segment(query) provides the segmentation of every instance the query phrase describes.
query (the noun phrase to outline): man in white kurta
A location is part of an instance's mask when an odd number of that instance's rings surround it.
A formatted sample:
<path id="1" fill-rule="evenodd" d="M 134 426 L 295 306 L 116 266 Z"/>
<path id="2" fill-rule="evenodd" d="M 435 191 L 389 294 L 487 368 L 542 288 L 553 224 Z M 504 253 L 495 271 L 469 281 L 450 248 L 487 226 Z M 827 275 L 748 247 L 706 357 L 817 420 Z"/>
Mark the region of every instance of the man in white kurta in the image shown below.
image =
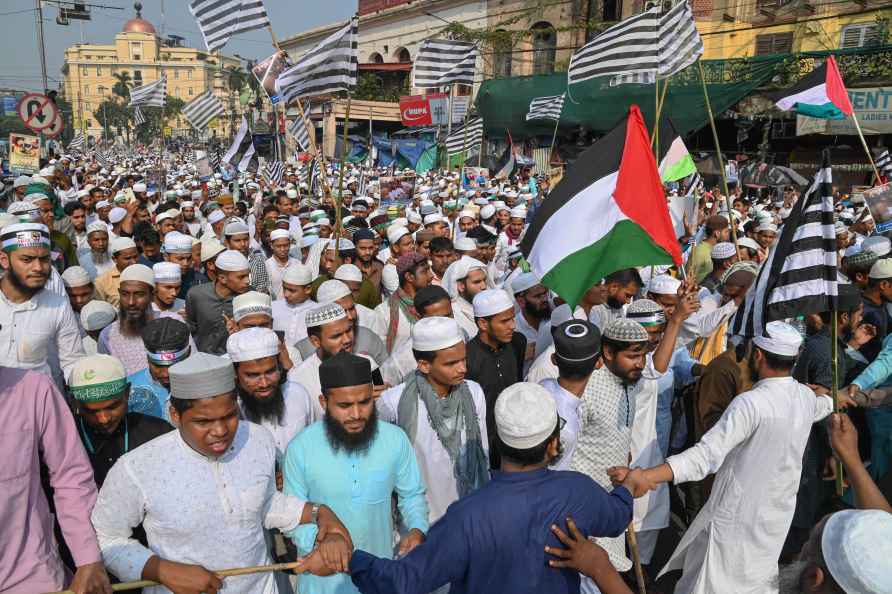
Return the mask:
<path id="1" fill-rule="evenodd" d="M 644 475 L 655 483 L 672 480 L 676 483 L 700 480 L 714 472 L 716 476 L 710 497 L 685 534 L 663 572 L 682 568 L 683 574 L 675 589 L 677 594 L 706 594 L 718 592 L 752 593 L 777 592 L 778 558 L 792 519 L 800 479 L 803 454 L 812 424 L 829 415 L 834 407 L 830 397 L 818 395 L 789 376 L 803 339 L 795 329 L 783 322 L 771 322 L 766 327 L 767 336 L 754 338 L 754 364 L 760 380 L 751 389 L 735 397 L 716 424 L 692 448 L 668 458 L 666 464 L 648 469 Z"/>
<path id="2" fill-rule="evenodd" d="M 415 450 L 422 476 L 425 482 L 430 524 L 444 515 L 449 505 L 488 481 L 488 441 L 486 427 L 486 403 L 482 388 L 475 382 L 463 379 L 466 368 L 464 334 L 453 319 L 435 316 L 421 319 L 413 326 L 411 340 L 416 351 L 425 354 L 425 358 L 419 360 L 417 369 L 407 381 L 382 393 L 376 404 L 380 419 L 399 425 L 405 429 Z M 421 390 L 426 390 L 431 402 L 445 405 L 438 411 L 430 411 Z M 456 468 L 474 468 L 461 486 Z M 445 444 L 454 435 L 454 450 L 451 454 Z M 451 415 L 444 412 L 449 404 L 456 405 Z M 472 432 L 467 425 L 469 418 L 476 426 Z M 410 403 L 404 402 L 408 398 L 415 399 Z M 453 456 L 463 458 L 457 462 Z M 464 399 L 460 404 L 456 399 Z"/>

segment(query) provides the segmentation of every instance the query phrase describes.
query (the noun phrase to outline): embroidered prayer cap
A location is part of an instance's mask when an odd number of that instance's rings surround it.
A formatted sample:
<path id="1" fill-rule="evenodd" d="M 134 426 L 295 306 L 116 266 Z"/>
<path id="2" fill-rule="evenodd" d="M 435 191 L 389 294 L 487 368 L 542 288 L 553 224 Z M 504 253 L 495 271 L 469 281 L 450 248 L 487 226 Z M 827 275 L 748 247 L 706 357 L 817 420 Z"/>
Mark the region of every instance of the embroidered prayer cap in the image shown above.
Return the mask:
<path id="1" fill-rule="evenodd" d="M 133 264 L 127 267 L 120 273 L 120 282 L 136 281 L 144 283 L 154 288 L 155 286 L 154 273 L 152 269 L 145 265 L 141 264 Z"/>
<path id="2" fill-rule="evenodd" d="M 164 251 L 169 254 L 174 253 L 184 254 L 187 253 L 192 253 L 193 239 L 191 236 L 175 231 L 171 231 L 164 236 L 163 247 Z"/>
<path id="3" fill-rule="evenodd" d="M 105 301 L 97 300 L 91 300 L 80 310 L 80 316 L 81 326 L 87 331 L 97 331 L 104 328 L 113 322 L 116 318 L 117 313 L 115 307 Z"/>
<path id="4" fill-rule="evenodd" d="M 92 282 L 88 272 L 82 266 L 73 266 L 68 268 L 62 273 L 61 277 L 65 286 L 68 288 L 73 288 L 85 286 L 91 284 Z"/>
<path id="5" fill-rule="evenodd" d="M 752 261 L 742 261 L 733 263 L 722 275 L 720 281 L 724 283 L 734 274 L 741 271 L 750 272 L 753 276 L 757 276 L 759 271 L 759 264 Z"/>
<path id="6" fill-rule="evenodd" d="M 754 251 L 758 251 L 760 248 L 759 244 L 754 240 L 748 237 L 739 237 L 737 242 L 739 247 L 745 247 Z"/>
<path id="7" fill-rule="evenodd" d="M 542 444 L 553 434 L 558 424 L 558 417 L 556 403 L 548 390 L 538 384 L 529 382 L 518 382 L 504 389 L 499 395 L 495 404 L 495 418 L 498 437 L 505 445 L 518 450 L 526 450 Z"/>
<path id="8" fill-rule="evenodd" d="M 757 336 L 753 338 L 753 343 L 762 350 L 784 357 L 797 357 L 802 343 L 802 336 L 797 330 L 787 323 L 779 321 L 773 321 L 766 324 L 764 332 L 766 336 Z"/>
<path id="9" fill-rule="evenodd" d="M 268 357 L 279 356 L 279 338 L 273 330 L 261 327 L 253 327 L 241 330 L 229 336 L 226 345 L 227 355 L 235 363 L 255 360 Z"/>
<path id="10" fill-rule="evenodd" d="M 16 223 L 4 227 L 0 236 L 0 242 L 4 251 L 9 252 L 19 249 L 27 248 L 50 247 L 49 229 L 44 225 L 39 223 Z"/>
<path id="11" fill-rule="evenodd" d="M 311 284 L 312 280 L 312 271 L 308 266 L 298 263 L 292 263 L 286 267 L 282 275 L 282 282 L 288 284 L 300 286 L 305 286 Z"/>
<path id="12" fill-rule="evenodd" d="M 821 548 L 826 565 L 831 575 L 843 592 L 865 594 L 887 594 L 892 591 L 892 573 L 889 569 L 889 560 L 892 555 L 892 515 L 882 510 L 844 510 L 832 514 L 825 523 L 821 538 Z"/>
<path id="13" fill-rule="evenodd" d="M 108 219 L 110 223 L 115 224 L 121 222 L 127 215 L 127 210 L 123 208 L 119 207 L 115 207 L 109 212 Z"/>
<path id="14" fill-rule="evenodd" d="M 226 218 L 225 212 L 224 214 L 222 210 L 217 209 L 212 211 L 208 216 L 207 220 L 210 225 L 213 225 Z"/>
<path id="15" fill-rule="evenodd" d="M 862 251 L 871 251 L 879 257 L 881 258 L 888 255 L 892 249 L 892 240 L 884 236 L 875 235 L 865 238 L 861 244 Z"/>
<path id="16" fill-rule="evenodd" d="M 231 194 L 225 193 L 218 197 L 217 202 L 221 205 L 234 205 L 234 200 Z"/>
<path id="17" fill-rule="evenodd" d="M 388 241 L 391 245 L 395 244 L 405 235 L 409 234 L 409 230 L 403 226 L 393 225 L 387 229 L 387 237 Z"/>
<path id="18" fill-rule="evenodd" d="M 333 302 L 321 304 L 307 312 L 305 318 L 305 326 L 309 328 L 321 326 L 332 322 L 347 318 L 345 310 L 338 304 Z"/>
<path id="19" fill-rule="evenodd" d="M 666 323 L 666 318 L 665 313 L 661 305 L 649 299 L 637 299 L 630 304 L 626 310 L 625 316 L 630 319 L 635 321 L 645 327 L 662 325 Z"/>
<path id="20" fill-rule="evenodd" d="M 733 243 L 727 242 L 719 242 L 711 249 L 711 259 L 718 260 L 722 260 L 736 256 L 736 251 Z"/>
<path id="21" fill-rule="evenodd" d="M 617 318 L 606 326 L 602 334 L 603 338 L 614 341 L 630 343 L 645 342 L 649 340 L 649 335 L 643 326 L 636 321 L 628 318 Z"/>
<path id="22" fill-rule="evenodd" d="M 322 282 L 317 289 L 316 295 L 318 304 L 326 304 L 333 303 L 338 300 L 352 294 L 351 289 L 341 280 L 334 279 Z"/>
<path id="23" fill-rule="evenodd" d="M 228 220 L 224 228 L 224 236 L 228 237 L 231 236 L 244 234 L 248 234 L 249 230 L 247 224 L 240 219 L 235 217 Z"/>
<path id="24" fill-rule="evenodd" d="M 355 264 L 343 264 L 337 268 L 333 278 L 341 281 L 357 282 L 361 283 L 363 279 L 361 270 Z"/>
<path id="25" fill-rule="evenodd" d="M 225 250 L 216 257 L 215 264 L 216 268 L 223 271 L 232 272 L 247 270 L 249 269 L 249 263 L 247 259 L 241 252 L 234 250 Z"/>
<path id="26" fill-rule="evenodd" d="M 276 229 L 270 232 L 270 242 L 276 241 L 278 240 L 285 239 L 290 242 L 290 232 L 286 229 Z"/>
<path id="27" fill-rule="evenodd" d="M 404 274 L 410 271 L 410 269 L 420 263 L 428 261 L 425 257 L 415 251 L 403 254 L 398 259 L 396 265 L 397 273 L 400 280 L 402 280 Z"/>
<path id="28" fill-rule="evenodd" d="M 473 299 L 473 304 L 474 314 L 476 318 L 486 318 L 504 312 L 509 309 L 513 311 L 514 304 L 507 292 L 501 289 L 487 289 L 478 293 Z"/>
<path id="29" fill-rule="evenodd" d="M 871 267 L 868 276 L 872 279 L 888 279 L 892 278 L 892 258 L 881 258 L 874 263 Z"/>
<path id="30" fill-rule="evenodd" d="M 170 395 L 175 398 L 187 400 L 193 400 L 209 398 L 233 392 L 236 388 L 234 367 L 229 359 L 207 353 L 196 351 L 185 359 L 172 365 L 169 370 L 170 386 Z"/>
<path id="31" fill-rule="evenodd" d="M 232 302 L 233 310 L 233 319 L 237 322 L 247 316 L 255 314 L 262 314 L 272 318 L 272 313 L 271 300 L 270 296 L 256 291 L 249 291 L 235 297 Z"/>
<path id="32" fill-rule="evenodd" d="M 447 317 L 432 316 L 420 319 L 411 327 L 412 349 L 423 352 L 433 352 L 448 348 L 464 341 L 463 333 L 455 320 Z"/>
<path id="33" fill-rule="evenodd" d="M 588 361 L 598 356 L 601 346 L 601 334 L 597 326 L 586 320 L 571 319 L 551 328 L 551 332 L 555 348 L 555 355 L 563 361 L 572 363 Z"/>
<path id="34" fill-rule="evenodd" d="M 227 250 L 226 248 L 215 236 L 208 239 L 204 239 L 200 242 L 201 244 L 200 256 L 201 262 L 205 262 L 216 257 L 219 254 Z"/>
<path id="35" fill-rule="evenodd" d="M 866 268 L 870 267 L 878 260 L 878 256 L 874 252 L 867 250 L 861 250 L 859 246 L 852 246 L 854 247 L 858 247 L 859 250 L 850 255 L 846 254 L 845 263 L 848 266 L 853 266 Z"/>
<path id="36" fill-rule="evenodd" d="M 110 248 L 111 253 L 114 254 L 129 249 L 136 249 L 137 247 L 133 239 L 129 237 L 117 237 L 111 241 Z"/>
<path id="37" fill-rule="evenodd" d="M 511 284 L 511 290 L 514 295 L 527 290 L 541 283 L 540 282 L 537 276 L 531 272 L 525 272 L 514 278 Z"/>
<path id="38" fill-rule="evenodd" d="M 108 227 L 106 223 L 100 220 L 89 223 L 86 228 L 88 236 L 93 233 L 97 232 L 104 233 L 108 236 Z"/>
<path id="39" fill-rule="evenodd" d="M 181 284 L 181 269 L 178 264 L 170 262 L 160 262 L 153 265 L 152 268 L 155 282 L 161 284 Z"/>
<path id="40" fill-rule="evenodd" d="M 321 389 L 323 394 L 332 389 L 372 384 L 371 365 L 369 360 L 363 357 L 355 355 L 346 351 L 341 351 L 335 355 L 323 361 L 319 367 L 319 376 Z"/>
<path id="41" fill-rule="evenodd" d="M 648 285 L 647 292 L 657 295 L 677 295 L 678 290 L 681 285 L 681 281 L 667 274 L 663 274 L 653 277 Z"/>
<path id="42" fill-rule="evenodd" d="M 102 354 L 95 354 L 80 358 L 73 365 L 70 373 L 69 388 L 72 395 L 77 401 L 87 403 L 100 402 L 123 397 L 124 392 L 128 385 L 126 372 L 120 360 L 113 356 Z"/>

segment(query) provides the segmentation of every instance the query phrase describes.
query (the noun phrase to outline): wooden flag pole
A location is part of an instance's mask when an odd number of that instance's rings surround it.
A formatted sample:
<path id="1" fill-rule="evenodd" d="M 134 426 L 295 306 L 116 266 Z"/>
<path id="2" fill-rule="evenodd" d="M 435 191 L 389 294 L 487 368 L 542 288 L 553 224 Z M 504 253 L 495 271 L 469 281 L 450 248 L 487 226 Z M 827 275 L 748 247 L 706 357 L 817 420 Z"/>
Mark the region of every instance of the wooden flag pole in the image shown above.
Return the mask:
<path id="1" fill-rule="evenodd" d="M 659 78 L 655 76 L 655 112 L 654 127 L 652 135 L 652 145 L 657 162 L 657 166 L 659 167 L 659 134 L 660 102 L 660 93 L 659 95 L 660 82 Z"/>
<path id="2" fill-rule="evenodd" d="M 880 185 L 882 182 L 879 172 L 868 146 L 864 135 L 859 123 L 856 115 L 853 110 L 852 119 L 865 152 L 874 172 L 876 180 L 876 185 Z"/>
<path id="3" fill-rule="evenodd" d="M 639 592 L 639 594 L 646 594 L 646 588 L 642 566 L 640 560 L 640 556 L 636 533 L 634 526 L 634 521 L 631 521 L 628 526 L 627 531 L 627 537 L 629 548 L 633 558 L 634 569 Z"/>
<path id="4" fill-rule="evenodd" d="M 726 206 L 728 213 L 730 227 L 732 239 L 735 246 L 735 253 L 739 253 L 737 237 L 737 230 L 733 217 L 730 198 L 730 194 L 725 173 L 724 161 L 722 157 L 721 151 L 713 114 L 705 80 L 705 76 L 701 61 L 698 57 L 697 63 L 703 92 L 713 138 L 717 154 L 717 158 L 721 177 Z"/>
<path id="5" fill-rule="evenodd" d="M 303 560 L 293 562 L 222 570 L 213 572 L 218 576 L 222 578 L 268 572 L 285 571 L 299 568 Z M 136 581 L 126 582 L 112 585 L 112 591 L 125 591 L 158 586 L 162 584 L 149 580 L 140 580 Z M 74 594 L 73 590 L 64 590 L 46 593 L 48 594 Z"/>
<path id="6" fill-rule="evenodd" d="M 658 136 L 658 127 L 663 107 L 664 107 L 669 85 L 669 79 L 666 79 L 660 97 L 657 102 L 656 106 L 655 127 L 651 139 L 652 147 L 657 142 Z M 659 152 L 658 147 L 655 155 Z M 659 81 L 657 78 L 657 85 Z"/>
<path id="7" fill-rule="evenodd" d="M 831 330 L 831 394 L 834 412 L 839 413 L 838 388 L 839 381 L 838 372 L 838 308 L 835 300 L 834 300 Z M 843 497 L 843 469 L 841 461 L 837 458 L 835 461 L 836 466 L 835 471 L 835 483 L 836 493 L 838 497 Z"/>
<path id="8" fill-rule="evenodd" d="M 336 243 L 335 245 L 336 259 L 339 263 L 339 255 L 340 236 L 342 224 L 342 217 L 341 212 L 342 208 L 344 175 L 346 167 L 347 144 L 349 127 L 351 102 L 352 94 L 348 92 L 346 105 L 343 136 L 339 177 L 339 192 L 337 198 L 334 200 L 336 212 L 335 232 L 334 235 Z"/>

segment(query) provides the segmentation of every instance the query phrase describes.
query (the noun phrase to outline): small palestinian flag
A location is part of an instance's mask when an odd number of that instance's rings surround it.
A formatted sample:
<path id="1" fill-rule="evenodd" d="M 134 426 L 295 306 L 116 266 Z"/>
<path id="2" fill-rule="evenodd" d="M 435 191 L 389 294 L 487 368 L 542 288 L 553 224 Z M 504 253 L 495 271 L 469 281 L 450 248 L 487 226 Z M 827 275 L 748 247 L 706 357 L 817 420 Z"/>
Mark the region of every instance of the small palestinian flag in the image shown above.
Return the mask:
<path id="1" fill-rule="evenodd" d="M 697 172 L 693 159 L 686 146 L 681 136 L 676 133 L 665 154 L 660 161 L 659 169 L 661 178 L 663 182 L 667 182 L 676 181 L 688 177 Z"/>
<path id="2" fill-rule="evenodd" d="M 681 254 L 668 210 L 667 201 L 645 123 L 638 107 L 632 104 L 626 120 L 582 153 L 538 210 L 521 244 L 521 250 L 542 283 L 553 290 L 573 307 L 587 290 L 608 274 L 624 268 L 652 265 L 681 265 Z"/>
<path id="3" fill-rule="evenodd" d="M 853 108 L 835 60 L 832 56 L 828 56 L 827 61 L 808 75 L 799 80 L 792 88 L 770 95 L 776 102 L 777 107 L 784 111 L 795 109 L 797 114 L 823 119 L 842 119 L 853 114 Z"/>

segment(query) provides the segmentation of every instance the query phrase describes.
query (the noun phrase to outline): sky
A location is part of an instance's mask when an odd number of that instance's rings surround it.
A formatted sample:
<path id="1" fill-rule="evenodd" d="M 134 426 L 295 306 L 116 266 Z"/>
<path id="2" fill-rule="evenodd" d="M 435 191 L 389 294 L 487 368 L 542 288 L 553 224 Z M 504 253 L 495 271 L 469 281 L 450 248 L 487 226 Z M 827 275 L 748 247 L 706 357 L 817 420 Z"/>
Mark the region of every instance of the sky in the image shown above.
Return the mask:
<path id="1" fill-rule="evenodd" d="M 40 91 L 42 86 L 41 77 L 40 54 L 37 38 L 35 0 L 0 0 L 0 89 L 8 89 Z M 69 26 L 56 25 L 58 7 L 45 1 L 43 12 L 47 67 L 50 88 L 57 88 L 62 77 L 61 70 L 65 49 L 76 43 L 110 44 L 125 22 L 135 15 L 132 0 L 81 0 L 91 4 L 119 7 L 124 10 L 91 8 L 92 21 L 71 21 Z M 357 0 L 264 0 L 276 36 L 281 39 L 321 25 L 347 19 L 356 11 Z M 159 33 L 181 35 L 189 47 L 204 47 L 197 25 L 188 9 L 188 0 L 143 0 L 142 17 L 153 24 Z M 256 30 L 238 35 L 224 47 L 223 53 L 227 55 L 238 54 L 247 58 L 263 58 L 275 51 L 266 30 Z M 162 28 L 161 9 L 164 4 L 166 25 Z"/>

